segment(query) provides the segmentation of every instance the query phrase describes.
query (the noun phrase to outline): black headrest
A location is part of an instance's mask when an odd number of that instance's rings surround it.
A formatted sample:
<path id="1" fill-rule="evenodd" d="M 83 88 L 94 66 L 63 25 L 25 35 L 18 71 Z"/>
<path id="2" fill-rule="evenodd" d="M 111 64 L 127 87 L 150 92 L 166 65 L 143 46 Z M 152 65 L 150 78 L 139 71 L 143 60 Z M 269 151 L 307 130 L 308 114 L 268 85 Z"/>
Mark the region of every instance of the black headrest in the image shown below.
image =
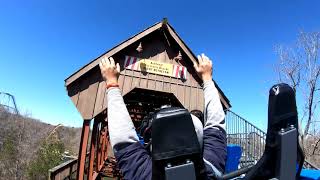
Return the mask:
<path id="1" fill-rule="evenodd" d="M 278 132 L 281 128 L 286 129 L 290 125 L 294 125 L 297 130 L 298 128 L 298 117 L 296 105 L 295 94 L 292 88 L 288 85 L 284 83 L 279 84 L 275 85 L 270 89 L 269 93 L 269 97 L 268 118 L 267 143 L 273 144 L 275 141 L 274 137 Z"/>
<path id="2" fill-rule="evenodd" d="M 276 176 L 277 170 L 277 166 L 281 158 L 279 157 L 280 145 L 277 139 L 279 133 L 281 129 L 286 129 L 293 124 L 298 130 L 298 121 L 296 105 L 295 94 L 292 88 L 287 84 L 282 83 L 272 86 L 269 92 L 268 117 L 268 128 L 266 137 L 266 141 L 265 150 L 263 156 L 259 160 L 256 165 L 252 167 L 243 180 L 262 179 L 270 179 Z M 298 145 L 296 148 L 298 148 L 298 154 L 299 170 L 297 174 L 300 173 L 303 162 L 303 153 Z M 296 147 L 289 147 L 294 148 Z"/>
<path id="3" fill-rule="evenodd" d="M 159 160 L 163 160 L 170 159 L 180 156 L 190 155 L 195 154 L 200 154 L 201 152 L 200 147 L 194 127 L 190 113 L 185 109 L 174 107 L 160 109 L 154 116 L 152 124 L 152 157 L 155 161 Z"/>

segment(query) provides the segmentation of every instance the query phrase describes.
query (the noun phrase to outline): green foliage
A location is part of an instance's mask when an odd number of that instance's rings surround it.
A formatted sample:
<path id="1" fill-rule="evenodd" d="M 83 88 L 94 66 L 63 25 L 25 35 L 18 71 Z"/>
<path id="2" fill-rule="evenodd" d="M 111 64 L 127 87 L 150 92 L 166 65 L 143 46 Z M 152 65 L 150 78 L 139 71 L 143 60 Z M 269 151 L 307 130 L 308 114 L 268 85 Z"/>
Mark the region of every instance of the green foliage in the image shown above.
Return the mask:
<path id="1" fill-rule="evenodd" d="M 13 134 L 14 133 L 11 133 L 6 136 L 4 140 L 3 145 L 0 151 L 0 161 L 3 161 L 7 159 L 14 160 L 18 157 L 16 157 L 18 151 L 16 147 L 17 146 L 16 139 Z"/>
<path id="2" fill-rule="evenodd" d="M 39 149 L 36 154 L 36 158 L 30 162 L 28 171 L 28 175 L 30 179 L 48 179 L 48 170 L 58 165 L 63 162 L 62 157 L 62 155 L 65 149 L 64 145 L 61 141 L 57 140 L 52 141 L 50 142 L 46 139 L 41 145 Z"/>
<path id="3" fill-rule="evenodd" d="M 48 175 L 48 170 L 60 164 L 62 158 L 62 153 L 67 149 L 73 155 L 77 155 L 81 134 L 81 128 L 60 127 L 57 132 L 51 133 L 55 126 L 41 122 L 41 121 L 8 112 L 0 108 L 0 180 L 5 179 L 45 179 Z M 44 138 L 47 138 L 46 142 L 44 142 Z"/>
<path id="4" fill-rule="evenodd" d="M 16 166 L 19 160 L 19 156 L 17 139 L 17 133 L 14 131 L 10 131 L 4 139 L 3 143 L 0 149 L 0 177 L 5 178 L 13 177 L 17 177 L 19 172 L 17 172 L 17 166 Z"/>

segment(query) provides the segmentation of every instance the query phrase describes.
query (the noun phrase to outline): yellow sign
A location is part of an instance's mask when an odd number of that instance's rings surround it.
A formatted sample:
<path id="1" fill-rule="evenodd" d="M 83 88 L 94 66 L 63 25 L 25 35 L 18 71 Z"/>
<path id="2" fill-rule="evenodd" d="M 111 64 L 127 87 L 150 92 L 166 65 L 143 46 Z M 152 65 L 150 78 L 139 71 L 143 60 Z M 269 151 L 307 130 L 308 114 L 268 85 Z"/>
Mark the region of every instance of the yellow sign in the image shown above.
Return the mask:
<path id="1" fill-rule="evenodd" d="M 173 66 L 172 64 L 168 64 L 154 61 L 146 59 L 143 59 L 139 60 L 139 70 L 143 72 L 145 72 L 157 74 L 168 76 L 172 76 L 173 70 Z"/>
<path id="2" fill-rule="evenodd" d="M 187 79 L 187 71 L 186 67 L 179 65 L 169 64 L 156 61 L 147 59 L 141 59 L 136 57 L 126 56 L 126 59 L 124 64 L 124 68 L 132 70 L 145 72 L 150 73 L 161 75 L 174 77 L 176 78 Z"/>

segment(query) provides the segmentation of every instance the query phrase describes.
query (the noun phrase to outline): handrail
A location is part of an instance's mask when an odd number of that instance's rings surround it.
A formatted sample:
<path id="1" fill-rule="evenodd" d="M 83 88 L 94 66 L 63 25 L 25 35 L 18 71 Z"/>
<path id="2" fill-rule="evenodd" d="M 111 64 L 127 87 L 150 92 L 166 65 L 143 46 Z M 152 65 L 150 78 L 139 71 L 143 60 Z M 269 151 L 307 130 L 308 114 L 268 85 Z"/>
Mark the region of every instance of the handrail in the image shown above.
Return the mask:
<path id="1" fill-rule="evenodd" d="M 241 168 L 253 165 L 260 159 L 264 151 L 265 141 L 266 137 L 266 133 L 262 130 L 245 119 L 237 114 L 230 110 L 226 110 L 226 119 L 225 117 L 227 128 L 226 126 L 227 138 L 228 144 L 235 144 L 241 146 L 242 150 L 242 156 L 240 160 L 240 166 Z"/>
<path id="2" fill-rule="evenodd" d="M 248 121 L 244 118 L 234 112 L 229 109 L 225 111 L 231 113 L 236 116 L 237 116 L 241 119 L 247 123 L 248 123 L 252 126 L 259 131 L 260 131 L 265 135 L 267 134 L 262 130 Z"/>
<path id="3" fill-rule="evenodd" d="M 245 119 L 237 114 L 230 110 L 225 110 L 226 118 L 227 130 L 226 128 L 228 139 L 227 137 L 228 143 L 236 144 L 241 146 L 243 154 L 240 164 L 241 167 L 246 167 L 255 164 L 259 160 L 262 155 L 264 151 L 265 142 L 266 138 L 266 133 L 262 130 Z M 304 167 L 306 168 L 319 170 L 319 168 L 315 165 L 309 161 L 305 159 L 304 163 Z M 255 134 L 255 137 L 250 137 L 250 134 Z"/>
<path id="4" fill-rule="evenodd" d="M 71 159 L 49 170 L 49 180 L 62 179 L 75 179 L 76 174 L 77 170 L 77 165 L 78 159 Z"/>
<path id="5" fill-rule="evenodd" d="M 305 159 L 303 166 L 304 167 L 309 169 L 320 170 L 320 168 L 318 167 L 314 164 Z"/>

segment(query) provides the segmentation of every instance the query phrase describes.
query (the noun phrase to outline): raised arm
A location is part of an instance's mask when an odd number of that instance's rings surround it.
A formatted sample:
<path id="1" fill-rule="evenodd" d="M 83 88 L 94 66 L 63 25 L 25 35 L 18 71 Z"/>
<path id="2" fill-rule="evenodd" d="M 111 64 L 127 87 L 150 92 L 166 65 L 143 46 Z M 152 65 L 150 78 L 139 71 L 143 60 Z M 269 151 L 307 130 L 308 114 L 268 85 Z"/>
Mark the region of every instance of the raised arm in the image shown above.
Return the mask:
<path id="1" fill-rule="evenodd" d="M 119 167 L 125 179 L 143 179 L 150 180 L 152 175 L 152 164 L 151 157 L 140 143 L 137 135 L 132 121 L 126 107 L 118 85 L 118 79 L 120 71 L 120 67 L 118 63 L 116 65 L 114 60 L 111 56 L 110 59 L 103 59 L 99 65 L 102 73 L 102 75 L 106 82 L 108 88 L 107 92 L 108 110 L 108 127 L 110 139 L 111 144 Z"/>
<path id="2" fill-rule="evenodd" d="M 220 130 L 224 130 L 225 132 L 225 114 L 222 107 L 219 96 L 218 91 L 215 86 L 213 81 L 211 80 L 207 80 L 209 81 L 204 81 L 203 85 L 204 93 L 205 108 L 204 111 L 204 120 L 205 124 L 204 125 L 204 129 L 211 128 L 220 128 Z"/>
<path id="3" fill-rule="evenodd" d="M 226 157 L 227 154 L 226 149 L 226 144 L 225 121 L 225 116 L 220 100 L 218 92 L 216 88 L 212 79 L 212 61 L 206 56 L 203 54 L 198 57 L 199 64 L 194 64 L 195 69 L 203 81 L 204 97 L 205 102 L 204 115 L 204 121 L 203 144 L 203 156 L 206 167 L 207 173 L 209 176 L 213 176 L 218 175 L 224 172 Z"/>
<path id="4" fill-rule="evenodd" d="M 194 64 L 195 68 L 198 74 L 199 74 L 203 81 L 204 97 L 205 102 L 204 115 L 204 129 L 210 128 L 220 128 L 224 130 L 225 130 L 225 122 L 224 120 L 225 116 L 220 100 L 218 91 L 216 88 L 212 79 L 212 62 L 208 57 L 203 54 L 200 56 L 198 56 L 199 64 L 200 65 Z"/>
<path id="5" fill-rule="evenodd" d="M 109 86 L 107 91 L 108 115 L 108 127 L 110 138 L 110 142 L 113 149 L 115 145 L 119 144 L 132 143 L 138 142 L 138 137 L 136 133 L 135 128 L 129 114 L 124 102 L 120 89 L 115 86 L 118 86 L 118 80 L 120 69 L 119 63 L 115 64 L 114 58 L 110 57 L 109 59 L 105 58 L 99 64 L 103 78 L 105 79 L 107 87 Z"/>

